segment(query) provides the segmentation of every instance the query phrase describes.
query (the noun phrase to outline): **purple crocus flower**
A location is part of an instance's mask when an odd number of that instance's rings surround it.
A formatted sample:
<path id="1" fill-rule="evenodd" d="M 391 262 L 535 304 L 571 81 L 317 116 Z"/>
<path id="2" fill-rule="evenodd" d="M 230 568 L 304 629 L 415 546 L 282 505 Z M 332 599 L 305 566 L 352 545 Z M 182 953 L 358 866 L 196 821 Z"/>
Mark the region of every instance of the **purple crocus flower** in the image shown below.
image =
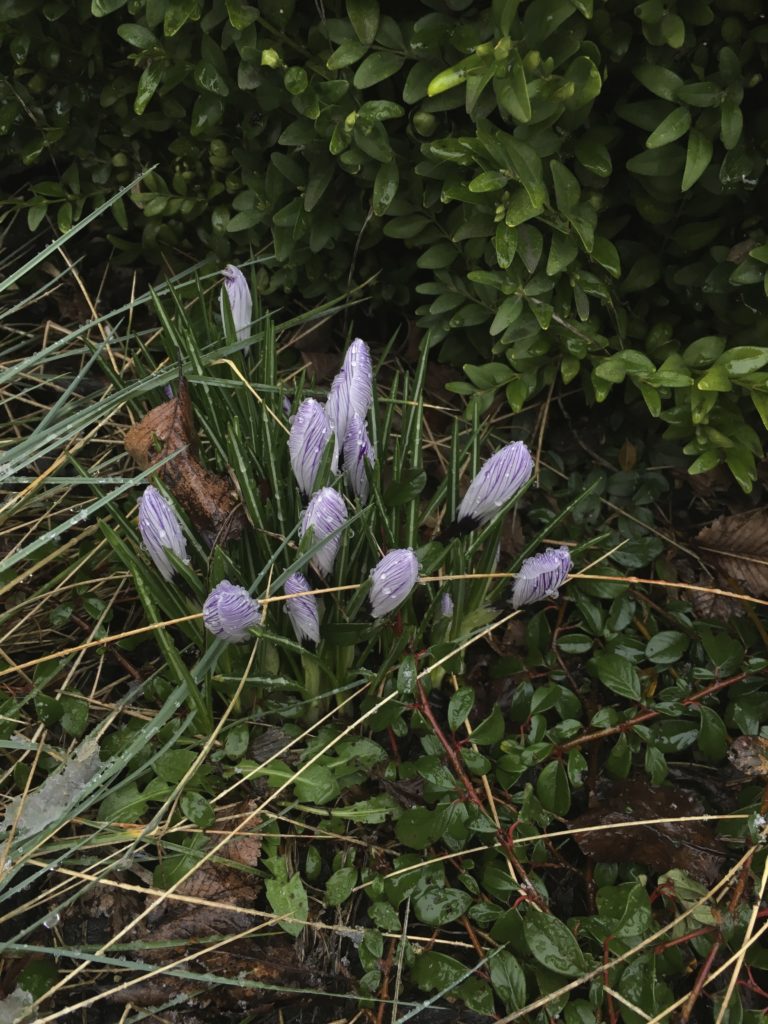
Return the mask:
<path id="1" fill-rule="evenodd" d="M 302 516 L 299 532 L 302 537 L 312 528 L 313 532 L 313 543 L 328 538 L 314 554 L 310 563 L 320 576 L 325 577 L 330 574 L 341 542 L 341 535 L 337 532 L 335 536 L 331 536 L 343 526 L 347 519 L 347 510 L 343 499 L 333 488 L 323 487 L 313 496 Z"/>
<path id="2" fill-rule="evenodd" d="M 321 404 L 317 400 L 309 398 L 301 403 L 293 420 L 288 441 L 291 465 L 300 488 L 305 495 L 312 495 L 315 481 L 325 448 L 332 434 L 332 430 Z"/>
<path id="3" fill-rule="evenodd" d="M 156 567 L 165 580 L 170 581 L 176 570 L 168 557 L 168 550 L 185 563 L 190 563 L 181 524 L 173 507 L 154 486 L 148 485 L 138 502 L 138 526 L 145 547 Z"/>
<path id="4" fill-rule="evenodd" d="M 226 324 L 226 302 L 228 301 L 237 340 L 245 340 L 251 335 L 252 311 L 252 297 L 246 278 L 238 268 L 230 264 L 225 267 L 223 273 L 224 282 L 220 295 L 220 303 L 222 319 Z"/>
<path id="5" fill-rule="evenodd" d="M 558 591 L 572 568 L 570 553 L 567 547 L 563 546 L 559 548 L 549 548 L 524 561 L 518 573 L 513 586 L 512 602 L 514 609 L 547 598 L 557 597 Z"/>
<path id="6" fill-rule="evenodd" d="M 250 628 L 259 624 L 261 620 L 261 612 L 259 604 L 250 595 L 246 589 L 224 580 L 211 591 L 203 605 L 203 621 L 208 631 L 218 638 L 231 643 L 240 643 L 248 639 Z"/>
<path id="7" fill-rule="evenodd" d="M 283 588 L 286 595 L 300 595 L 287 601 L 285 607 L 297 638 L 301 642 L 307 640 L 317 644 L 320 640 L 318 603 L 314 595 L 306 592 L 313 590 L 305 576 L 300 573 L 294 573 L 286 581 Z"/>
<path id="8" fill-rule="evenodd" d="M 483 465 L 470 484 L 459 506 L 456 517 L 459 524 L 471 528 L 489 522 L 498 512 L 530 479 L 534 466 L 530 452 L 524 442 L 518 441 L 506 446 L 492 455 Z"/>
<path id="9" fill-rule="evenodd" d="M 409 595 L 417 582 L 419 570 L 418 561 L 412 549 L 395 549 L 386 554 L 377 564 L 371 572 L 371 587 L 369 596 L 373 618 L 378 619 L 396 609 Z"/>
<path id="10" fill-rule="evenodd" d="M 345 355 L 342 368 L 333 380 L 326 408 L 327 415 L 336 434 L 337 442 L 334 454 L 334 472 L 337 468 L 339 448 L 344 443 L 351 416 L 356 415 L 364 422 L 373 400 L 373 373 L 370 352 L 365 342 L 358 337 L 350 345 Z"/>
<path id="11" fill-rule="evenodd" d="M 375 452 L 370 440 L 364 420 L 355 413 L 350 418 L 343 444 L 344 470 L 344 476 L 347 484 L 354 495 L 363 505 L 367 502 L 369 494 L 369 482 L 366 472 L 366 463 L 372 467 L 375 463 Z"/>

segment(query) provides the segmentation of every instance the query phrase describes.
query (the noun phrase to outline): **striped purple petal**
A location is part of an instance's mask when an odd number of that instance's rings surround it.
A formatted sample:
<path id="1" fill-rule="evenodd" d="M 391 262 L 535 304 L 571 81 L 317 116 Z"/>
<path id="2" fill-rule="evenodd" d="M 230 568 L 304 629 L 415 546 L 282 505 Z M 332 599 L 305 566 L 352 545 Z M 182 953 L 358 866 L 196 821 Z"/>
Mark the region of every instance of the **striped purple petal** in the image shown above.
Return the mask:
<path id="1" fill-rule="evenodd" d="M 343 468 L 345 480 L 352 493 L 363 505 L 367 502 L 369 494 L 369 482 L 366 470 L 366 464 L 372 467 L 375 463 L 375 453 L 369 437 L 365 421 L 354 413 L 349 422 L 343 444 Z"/>
<path id="2" fill-rule="evenodd" d="M 456 517 L 459 524 L 472 527 L 489 522 L 499 511 L 529 480 L 533 472 L 534 464 L 529 450 L 523 442 L 519 441 L 510 444 L 494 454 L 486 461 L 470 484 L 459 506 Z"/>
<path id="3" fill-rule="evenodd" d="M 240 270 L 233 265 L 228 265 L 224 268 L 223 275 L 224 280 L 220 295 L 220 303 L 222 319 L 226 324 L 226 307 L 228 303 L 231 313 L 237 339 L 244 340 L 250 336 L 251 332 L 253 300 L 246 278 Z"/>
<path id="4" fill-rule="evenodd" d="M 250 595 L 246 589 L 224 580 L 211 591 L 203 605 L 203 619 L 206 629 L 218 638 L 231 643 L 241 643 L 248 639 L 250 628 L 259 624 L 261 620 L 261 612 L 259 604 Z"/>
<path id="5" fill-rule="evenodd" d="M 396 609 L 410 594 L 418 579 L 419 567 L 418 560 L 411 548 L 390 550 L 377 564 L 371 572 L 371 585 L 369 597 L 372 617 L 378 619 Z"/>
<path id="6" fill-rule="evenodd" d="M 154 486 L 148 485 L 138 502 L 138 524 L 143 543 L 153 562 L 164 579 L 170 581 L 176 571 L 167 554 L 169 550 L 184 563 L 190 563 L 181 524 L 173 507 Z"/>
<path id="7" fill-rule="evenodd" d="M 313 534 L 313 543 L 328 538 L 312 557 L 310 563 L 320 576 L 327 577 L 331 572 L 341 541 L 341 533 L 337 532 L 347 520 L 347 510 L 343 499 L 333 488 L 323 487 L 313 496 L 303 514 L 298 534 L 303 537 L 311 527 Z"/>
<path id="8" fill-rule="evenodd" d="M 314 399 L 309 398 L 301 403 L 291 425 L 288 442 L 291 466 L 301 491 L 307 496 L 313 493 L 316 478 L 326 445 L 331 437 L 332 430 L 321 404 Z"/>
<path id="9" fill-rule="evenodd" d="M 358 338 L 351 343 L 345 355 L 342 368 L 333 380 L 326 408 L 327 414 L 338 440 L 336 459 L 338 455 L 338 446 L 343 444 L 351 418 L 354 414 L 364 421 L 373 401 L 373 373 L 370 352 L 365 342 Z"/>
<path id="10" fill-rule="evenodd" d="M 570 553 L 567 547 L 563 546 L 559 548 L 549 548 L 524 561 L 518 573 L 513 586 L 512 602 L 514 609 L 547 598 L 557 597 L 559 589 L 567 577 L 572 567 Z"/>
<path id="11" fill-rule="evenodd" d="M 312 594 L 306 592 L 313 590 L 305 576 L 300 573 L 295 573 L 286 580 L 283 590 L 286 595 L 301 595 L 292 597 L 285 604 L 285 609 L 299 642 L 310 641 L 315 644 L 319 643 L 320 637 L 320 629 L 318 605 L 316 597 Z"/>

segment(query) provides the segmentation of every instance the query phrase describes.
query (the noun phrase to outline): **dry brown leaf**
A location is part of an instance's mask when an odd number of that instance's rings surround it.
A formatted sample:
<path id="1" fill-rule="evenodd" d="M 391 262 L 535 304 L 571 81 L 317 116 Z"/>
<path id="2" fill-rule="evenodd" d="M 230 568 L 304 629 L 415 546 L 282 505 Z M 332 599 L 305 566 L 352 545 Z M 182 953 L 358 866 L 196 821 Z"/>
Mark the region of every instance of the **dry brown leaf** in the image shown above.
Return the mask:
<path id="1" fill-rule="evenodd" d="M 696 538 L 701 556 L 715 569 L 721 589 L 734 589 L 733 583 L 740 584 L 751 596 L 763 597 L 768 596 L 768 510 L 760 509 L 746 514 L 719 517 L 709 526 L 701 530 Z"/>
<path id="2" fill-rule="evenodd" d="M 663 822 L 623 829 L 619 827 L 575 834 L 573 838 L 585 855 L 599 862 L 633 862 L 644 864 L 656 873 L 662 873 L 674 868 L 682 869 L 702 883 L 710 884 L 719 878 L 724 858 L 722 847 L 709 823 L 701 821 Z M 626 823 L 630 821 L 695 816 L 705 814 L 703 805 L 692 792 L 675 786 L 655 787 L 648 785 L 645 780 L 629 780 L 608 784 L 597 793 L 597 806 L 570 822 L 575 829 Z"/>
<path id="3" fill-rule="evenodd" d="M 158 471 L 161 478 L 187 512 L 193 523 L 211 544 L 237 537 L 242 531 L 245 521 L 237 494 L 230 480 L 202 466 L 196 456 L 197 447 L 192 406 L 187 382 L 182 378 L 179 384 L 178 395 L 149 411 L 142 420 L 131 427 L 124 438 L 126 450 L 143 470 L 171 455 L 175 456 L 163 464 Z"/>
<path id="4" fill-rule="evenodd" d="M 741 736 L 733 741 L 728 752 L 728 759 L 737 770 L 745 774 L 753 776 L 768 776 L 768 739 L 755 736 Z"/>

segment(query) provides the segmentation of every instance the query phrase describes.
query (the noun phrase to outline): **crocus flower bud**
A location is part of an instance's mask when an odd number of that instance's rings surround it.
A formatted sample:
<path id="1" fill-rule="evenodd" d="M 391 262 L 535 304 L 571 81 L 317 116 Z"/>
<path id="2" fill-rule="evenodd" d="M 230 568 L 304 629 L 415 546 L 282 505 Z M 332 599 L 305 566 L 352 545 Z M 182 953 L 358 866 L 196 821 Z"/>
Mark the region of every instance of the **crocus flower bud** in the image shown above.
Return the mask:
<path id="1" fill-rule="evenodd" d="M 173 507 L 154 486 L 148 485 L 138 503 L 138 526 L 145 547 L 158 570 L 165 580 L 170 581 L 176 571 L 167 554 L 169 550 L 184 563 L 189 563 L 185 540 L 180 522 Z"/>
<path id="2" fill-rule="evenodd" d="M 417 582 L 419 567 L 418 561 L 412 549 L 393 549 L 381 559 L 371 572 L 371 587 L 369 596 L 371 604 L 371 613 L 374 619 L 378 619 L 397 608 L 409 595 Z"/>
<path id="3" fill-rule="evenodd" d="M 326 408 L 328 418 L 336 434 L 337 440 L 337 449 L 334 454 L 334 472 L 337 468 L 338 456 L 338 449 L 344 442 L 351 417 L 356 414 L 364 422 L 373 400 L 373 373 L 370 352 L 365 342 L 358 338 L 354 340 L 346 352 L 342 368 L 333 380 Z"/>
<path id="4" fill-rule="evenodd" d="M 290 599 L 285 603 L 286 612 L 290 620 L 297 638 L 301 642 L 307 640 L 317 644 L 320 638 L 319 625 L 319 616 L 317 600 L 313 594 L 306 592 L 312 589 L 305 576 L 300 573 L 295 573 L 286 580 L 283 590 L 286 595 L 301 595 Z"/>
<path id="5" fill-rule="evenodd" d="M 240 643 L 248 639 L 250 628 L 259 624 L 261 620 L 261 612 L 259 604 L 251 597 L 246 589 L 224 580 L 211 591 L 203 605 L 203 620 L 208 631 L 218 638 L 231 643 Z"/>
<path id="6" fill-rule="evenodd" d="M 524 561 L 518 573 L 513 586 L 512 602 L 514 609 L 547 598 L 557 597 L 559 589 L 573 566 L 568 548 L 564 546 L 559 548 L 549 548 Z"/>
<path id="7" fill-rule="evenodd" d="M 510 444 L 494 454 L 486 461 L 470 484 L 459 506 L 456 517 L 459 524 L 471 528 L 489 522 L 496 514 L 530 479 L 535 465 L 527 446 L 520 441 Z"/>
<path id="8" fill-rule="evenodd" d="M 343 499 L 333 488 L 323 487 L 311 499 L 302 517 L 299 533 L 303 537 L 312 527 L 314 543 L 327 538 L 325 542 L 315 553 L 310 563 L 320 576 L 326 577 L 330 574 L 340 545 L 341 537 L 340 532 L 331 537 L 347 521 L 347 510 Z"/>
<path id="9" fill-rule="evenodd" d="M 442 594 L 440 601 L 440 612 L 443 617 L 448 618 L 452 618 L 454 611 L 454 602 L 450 594 L 447 591 Z"/>
<path id="10" fill-rule="evenodd" d="M 291 465 L 300 488 L 305 495 L 312 494 L 317 474 L 326 445 L 333 433 L 321 404 L 314 399 L 309 398 L 301 403 L 293 420 L 288 441 Z"/>
<path id="11" fill-rule="evenodd" d="M 224 282 L 220 295 L 220 302 L 222 319 L 226 322 L 225 308 L 226 304 L 225 294 L 228 300 L 237 339 L 244 340 L 250 336 L 252 320 L 252 296 L 246 278 L 240 270 L 233 265 L 227 265 L 223 272 Z"/>
<path id="12" fill-rule="evenodd" d="M 343 445 L 344 467 L 344 475 L 347 485 L 355 496 L 363 505 L 367 502 L 369 494 L 369 482 L 366 472 L 366 463 L 372 466 L 375 462 L 375 453 L 369 437 L 364 419 L 353 413 L 349 421 Z"/>

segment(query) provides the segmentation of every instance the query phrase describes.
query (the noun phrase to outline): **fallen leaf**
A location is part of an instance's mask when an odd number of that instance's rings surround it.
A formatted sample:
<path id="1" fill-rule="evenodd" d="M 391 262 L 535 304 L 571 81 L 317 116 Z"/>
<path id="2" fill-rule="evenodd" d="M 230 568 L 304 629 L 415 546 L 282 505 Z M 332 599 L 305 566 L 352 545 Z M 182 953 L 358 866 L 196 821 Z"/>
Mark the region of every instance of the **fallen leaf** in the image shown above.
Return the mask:
<path id="1" fill-rule="evenodd" d="M 719 517 L 709 526 L 699 531 L 696 538 L 698 549 L 702 557 L 715 571 L 717 583 L 722 589 L 743 590 L 750 595 L 760 597 L 768 596 L 768 560 L 765 556 L 768 551 L 768 511 L 762 509 L 745 514 Z"/>
<path id="2" fill-rule="evenodd" d="M 637 779 L 607 784 L 599 789 L 595 807 L 571 822 L 573 829 L 593 828 L 597 830 L 577 833 L 572 837 L 585 855 L 599 862 L 640 863 L 659 874 L 674 868 L 683 869 L 696 880 L 709 885 L 720 876 L 724 858 L 724 851 L 710 824 L 704 821 L 662 821 L 656 824 L 625 828 L 596 828 L 598 826 L 619 825 L 628 822 L 704 815 L 705 809 L 697 796 L 690 791 L 674 786 L 652 787 L 645 780 Z"/>
<path id="3" fill-rule="evenodd" d="M 181 377 L 177 396 L 152 409 L 125 434 L 125 448 L 141 469 L 145 469 L 172 455 L 158 470 L 159 476 L 187 512 L 193 523 L 212 547 L 215 542 L 223 543 L 240 535 L 246 522 L 236 490 L 229 478 L 215 473 L 202 465 L 197 458 L 197 446 L 192 405 L 187 381 Z"/>
<path id="4" fill-rule="evenodd" d="M 754 776 L 768 776 L 768 739 L 756 736 L 740 736 L 734 740 L 728 751 L 728 759 L 735 768 L 744 774 Z"/>

